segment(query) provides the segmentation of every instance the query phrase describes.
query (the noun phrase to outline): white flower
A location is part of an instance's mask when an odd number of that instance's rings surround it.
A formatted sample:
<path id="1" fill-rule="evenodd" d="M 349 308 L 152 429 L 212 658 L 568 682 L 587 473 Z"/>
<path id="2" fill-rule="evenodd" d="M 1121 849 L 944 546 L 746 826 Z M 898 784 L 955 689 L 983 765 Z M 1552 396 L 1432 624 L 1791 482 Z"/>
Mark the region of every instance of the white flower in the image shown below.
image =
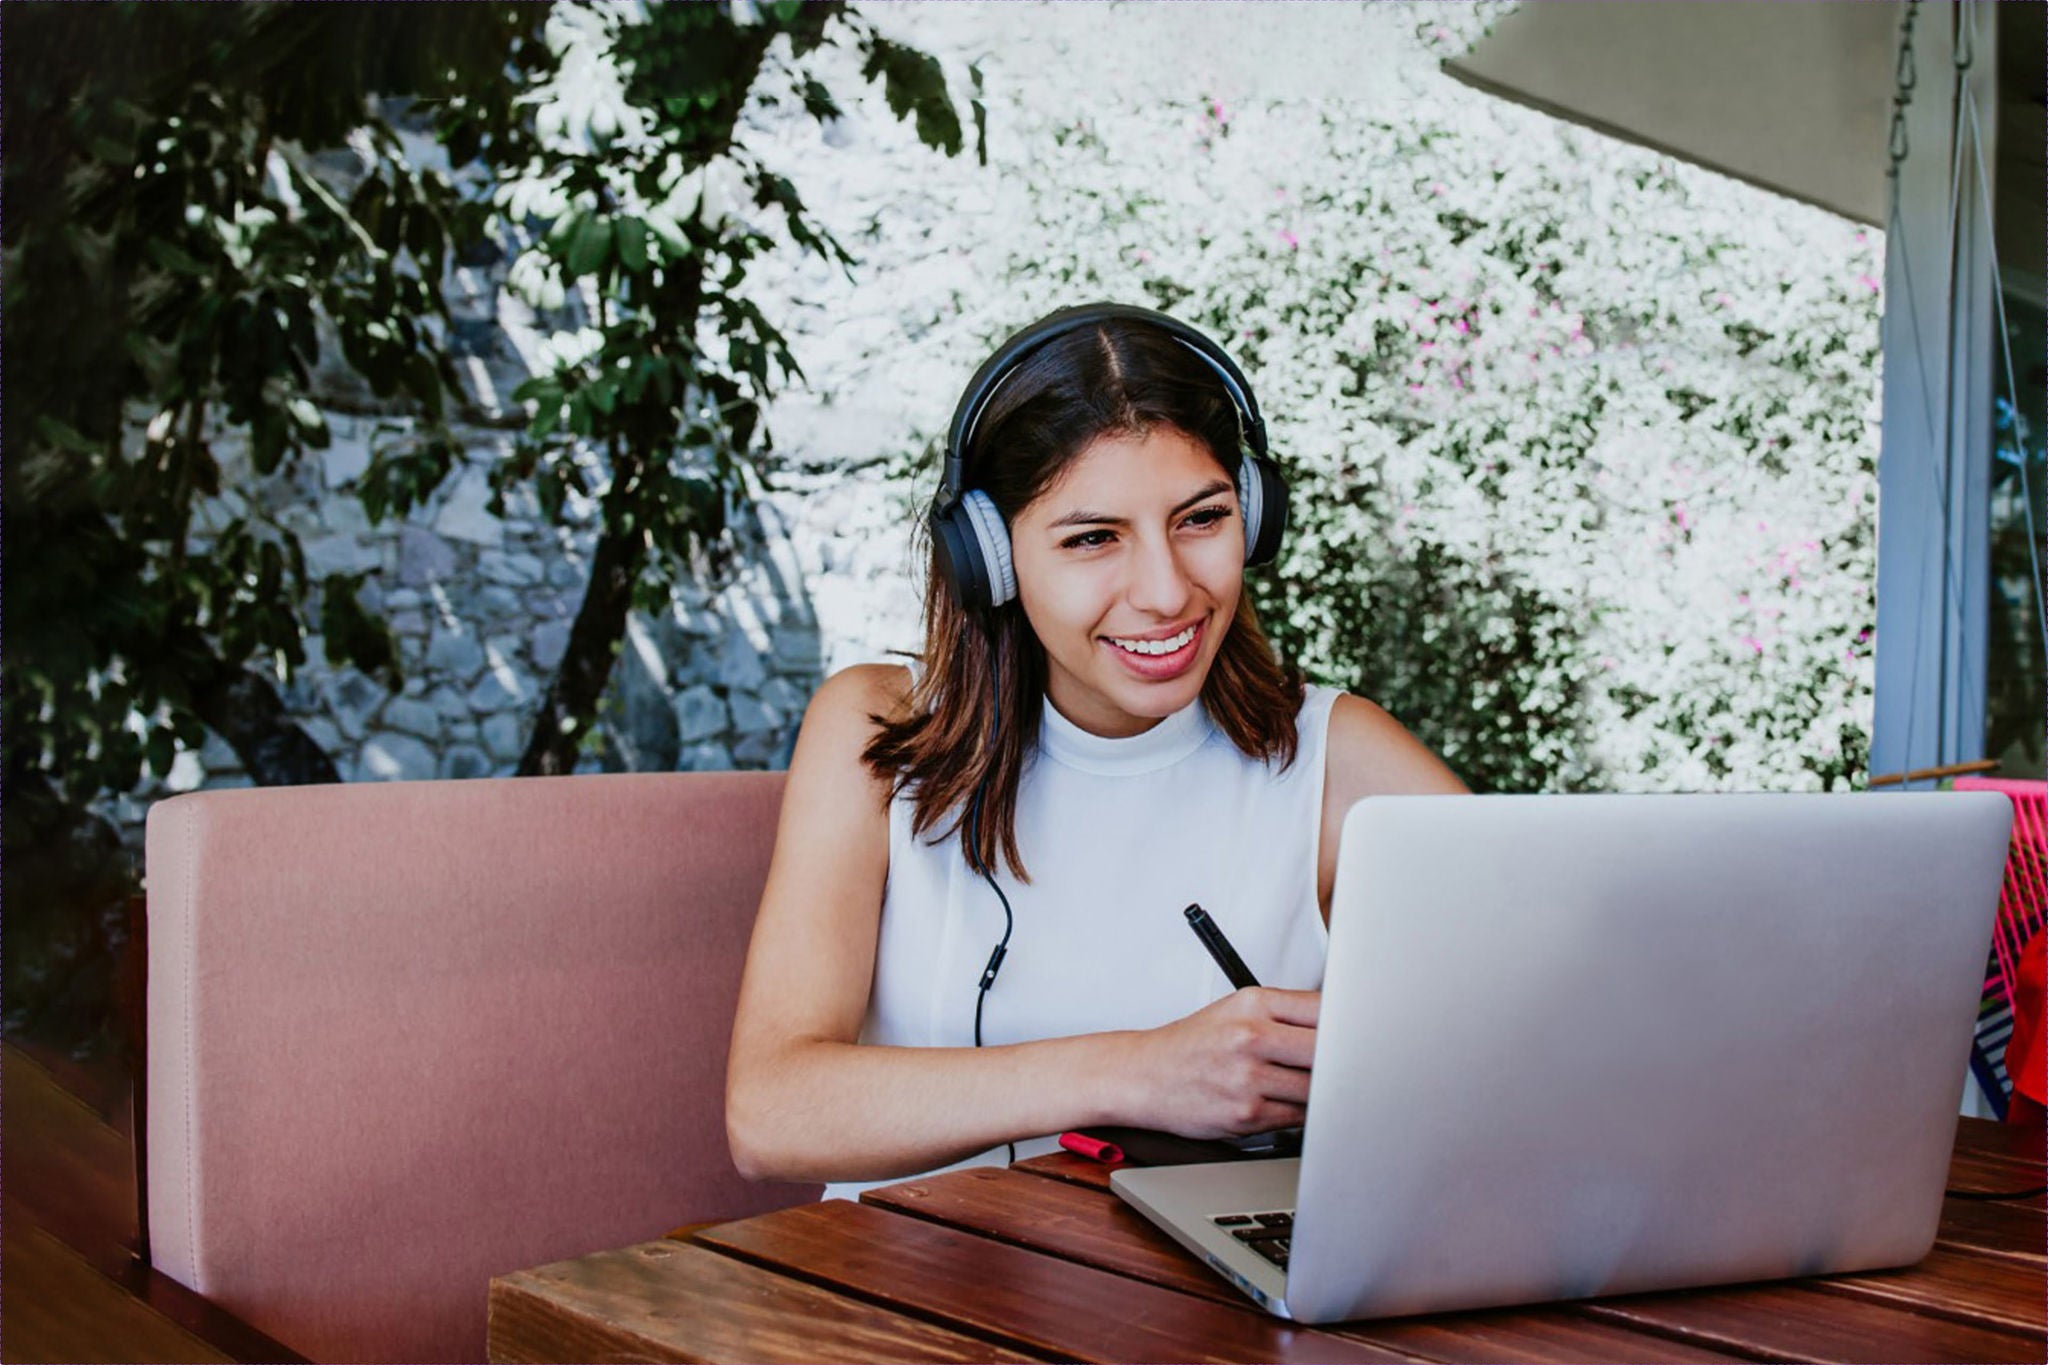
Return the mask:
<path id="1" fill-rule="evenodd" d="M 729 157 L 719 156 L 684 173 L 671 164 L 673 177 L 660 208 L 663 215 L 678 222 L 696 219 L 713 232 L 725 226 L 750 199 L 751 187 L 742 168 Z"/>
<path id="2" fill-rule="evenodd" d="M 507 272 L 506 289 L 535 309 L 546 311 L 560 309 L 566 301 L 566 291 L 559 265 L 540 250 L 534 249 L 521 253 Z"/>

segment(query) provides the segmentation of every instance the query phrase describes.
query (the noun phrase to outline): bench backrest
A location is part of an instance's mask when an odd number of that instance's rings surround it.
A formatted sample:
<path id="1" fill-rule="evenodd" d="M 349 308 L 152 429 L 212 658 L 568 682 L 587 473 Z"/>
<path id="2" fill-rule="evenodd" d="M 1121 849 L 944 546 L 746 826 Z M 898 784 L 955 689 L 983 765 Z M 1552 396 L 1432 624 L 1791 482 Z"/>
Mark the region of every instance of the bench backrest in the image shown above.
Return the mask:
<path id="1" fill-rule="evenodd" d="M 628 775 L 351 785 L 200 793 L 159 803 L 148 818 L 147 1203 L 154 1262 L 167 1273 L 313 1360 L 482 1360 L 488 1279 L 497 1274 L 650 1238 L 685 1222 L 739 1216 L 816 1198 L 817 1187 L 751 1185 L 732 1169 L 723 1126 L 723 1078 L 738 981 L 771 850 L 784 778 L 770 773 Z"/>

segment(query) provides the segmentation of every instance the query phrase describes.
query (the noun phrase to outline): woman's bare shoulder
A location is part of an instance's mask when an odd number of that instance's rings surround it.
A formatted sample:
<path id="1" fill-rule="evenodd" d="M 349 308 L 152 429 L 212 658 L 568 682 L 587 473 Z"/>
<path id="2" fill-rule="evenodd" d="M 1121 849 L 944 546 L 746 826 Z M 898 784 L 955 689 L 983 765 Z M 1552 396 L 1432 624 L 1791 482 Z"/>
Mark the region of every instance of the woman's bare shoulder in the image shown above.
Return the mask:
<path id="1" fill-rule="evenodd" d="M 871 717 L 878 716 L 892 723 L 907 715 L 912 673 L 907 666 L 883 663 L 863 663 L 844 668 L 827 679 L 813 695 L 806 713 L 806 725 L 815 717 L 854 728 L 874 729 Z"/>
<path id="2" fill-rule="evenodd" d="M 830 676 L 812 695 L 801 724 L 791 764 L 792 779 L 806 778 L 815 773 L 829 772 L 840 775 L 836 780 L 850 781 L 863 772 L 884 791 L 889 787 L 868 768 L 863 755 L 880 731 L 882 723 L 894 723 L 907 714 L 910 671 L 901 665 L 873 663 L 850 666 Z"/>
<path id="3" fill-rule="evenodd" d="M 1351 802 L 1369 794 L 1459 792 L 1467 790 L 1455 773 L 1382 707 L 1355 694 L 1341 693 L 1333 701 L 1329 724 L 1326 785 L 1343 809 Z"/>

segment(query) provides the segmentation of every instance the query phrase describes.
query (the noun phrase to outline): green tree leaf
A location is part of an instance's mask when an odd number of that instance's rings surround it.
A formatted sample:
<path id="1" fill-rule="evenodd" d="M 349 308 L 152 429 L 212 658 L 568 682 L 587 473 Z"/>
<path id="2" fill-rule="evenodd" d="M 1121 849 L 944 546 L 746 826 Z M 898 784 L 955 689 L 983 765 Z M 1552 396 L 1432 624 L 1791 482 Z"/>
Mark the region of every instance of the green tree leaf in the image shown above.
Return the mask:
<path id="1" fill-rule="evenodd" d="M 644 274 L 649 267 L 648 240 L 648 229 L 645 221 L 630 217 L 621 217 L 615 221 L 613 237 L 621 265 L 626 272 L 635 275 Z"/>
<path id="2" fill-rule="evenodd" d="M 593 214 L 583 217 L 564 255 L 564 266 L 570 276 L 580 278 L 598 273 L 609 258 L 613 243 L 613 226 L 610 220 Z"/>

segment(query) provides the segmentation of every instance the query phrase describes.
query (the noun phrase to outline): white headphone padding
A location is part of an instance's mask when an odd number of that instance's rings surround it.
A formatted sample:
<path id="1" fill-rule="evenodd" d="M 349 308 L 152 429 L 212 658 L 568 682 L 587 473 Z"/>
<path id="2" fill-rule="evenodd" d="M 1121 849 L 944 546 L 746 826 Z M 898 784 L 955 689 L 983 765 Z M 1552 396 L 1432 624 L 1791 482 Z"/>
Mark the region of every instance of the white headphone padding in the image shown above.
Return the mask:
<path id="1" fill-rule="evenodd" d="M 1017 588 L 1009 536 L 1001 517 L 988 495 L 980 489 L 972 489 L 963 495 L 960 503 L 968 514 L 967 519 L 981 547 L 983 562 L 989 569 L 991 606 L 1000 606 L 1016 597 Z"/>
<path id="2" fill-rule="evenodd" d="M 1263 483 L 1253 457 L 1246 453 L 1241 459 L 1237 482 L 1244 525 L 1245 552 L 1248 560 L 1257 544 L 1263 514 Z"/>

